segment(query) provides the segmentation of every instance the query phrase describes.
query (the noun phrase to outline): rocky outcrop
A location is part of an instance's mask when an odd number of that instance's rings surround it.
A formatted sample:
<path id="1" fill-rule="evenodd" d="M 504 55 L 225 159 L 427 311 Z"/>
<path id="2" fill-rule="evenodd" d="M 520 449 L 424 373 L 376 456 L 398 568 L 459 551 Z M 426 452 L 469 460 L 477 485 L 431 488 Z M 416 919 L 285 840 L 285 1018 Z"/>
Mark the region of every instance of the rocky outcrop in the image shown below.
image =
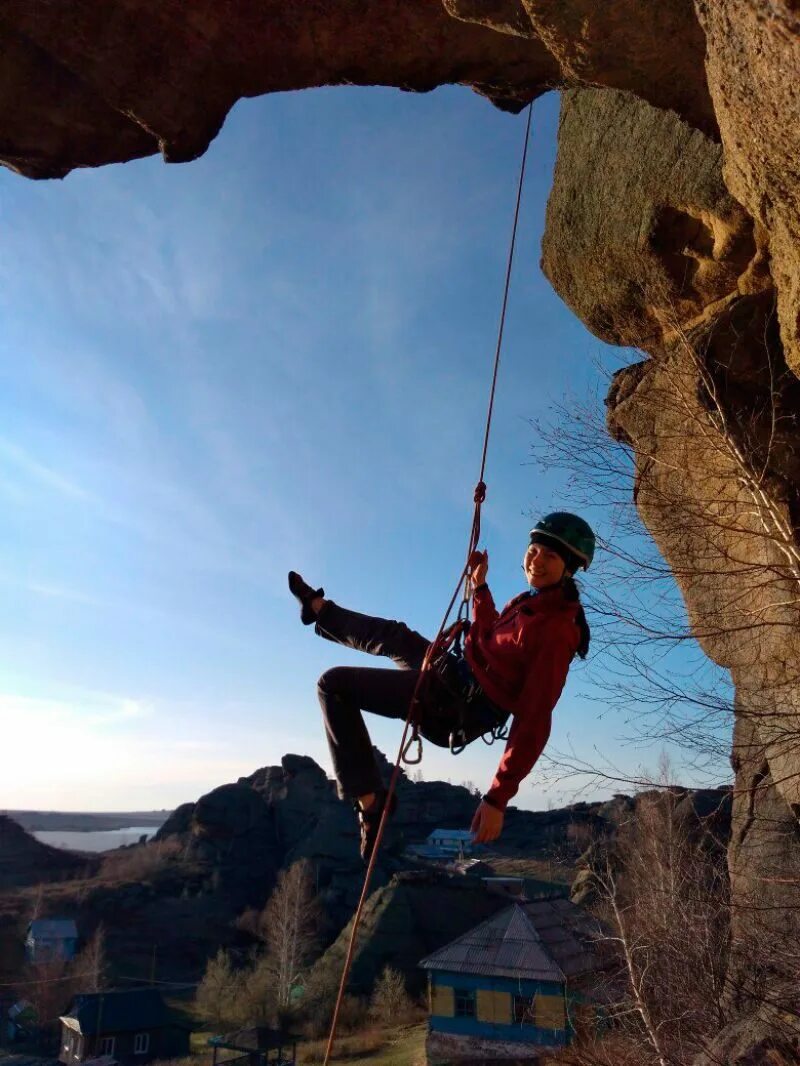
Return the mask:
<path id="1" fill-rule="evenodd" d="M 369 992 L 384 967 L 389 965 L 406 975 L 410 985 L 420 991 L 424 978 L 418 966 L 420 960 L 508 905 L 508 898 L 488 893 L 480 879 L 448 876 L 438 871 L 400 873 L 370 897 L 366 904 L 353 958 L 350 988 L 361 993 Z M 341 973 L 353 926 L 349 922 L 315 966 L 309 980 L 334 989 Z"/>
<path id="2" fill-rule="evenodd" d="M 371 0 L 293 5 L 282 0 L 261 4 L 243 0 L 221 7 L 206 0 L 192 5 L 191 18 L 176 0 L 145 6 L 130 0 L 115 0 L 101 9 L 87 0 L 64 5 L 7 0 L 0 17 L 0 47 L 4 59 L 0 99 L 6 102 L 0 136 L 0 160 L 31 177 L 63 176 L 72 168 L 125 160 L 161 151 L 167 161 L 186 161 L 204 152 L 238 98 L 319 85 L 380 84 L 421 92 L 448 82 L 469 85 L 512 111 L 551 87 L 580 86 L 624 90 L 681 119 L 694 129 L 723 140 L 725 186 L 756 225 L 758 247 L 769 247 L 786 360 L 796 370 L 800 365 L 800 143 L 800 90 L 800 20 L 793 0 L 730 0 L 670 0 L 657 4 L 628 0 L 599 4 L 589 0 Z M 682 206 L 659 217 L 657 238 L 672 246 L 686 243 L 718 263 L 728 256 L 719 247 L 740 234 L 742 219 L 734 220 L 734 232 L 709 226 L 707 217 L 687 218 Z"/>
<path id="3" fill-rule="evenodd" d="M 115 0 L 99 8 L 92 0 L 75 0 L 68 5 L 10 0 L 0 14 L 0 47 L 4 59 L 0 98 L 6 103 L 0 138 L 0 159 L 30 177 L 58 177 L 78 166 L 94 166 L 160 152 L 168 162 L 186 161 L 204 153 L 238 98 L 321 85 L 385 84 L 422 92 L 448 82 L 471 85 L 502 106 L 518 107 L 558 81 L 557 67 L 546 47 L 536 39 L 513 38 L 451 18 L 436 0 L 365 0 L 295 4 L 280 0 L 241 0 L 222 6 L 212 0 L 193 0 L 190 18 L 185 4 L 175 0 L 146 5 L 130 0 Z"/>
<path id="4" fill-rule="evenodd" d="M 610 343 L 652 348 L 666 336 L 711 320 L 731 298 L 771 287 L 761 232 L 729 193 L 722 178 L 722 148 L 671 113 L 648 106 L 630 94 L 611 91 L 572 90 L 562 95 L 559 147 L 542 248 L 542 268 L 558 293 L 591 330 Z"/>
<path id="5" fill-rule="evenodd" d="M 366 0 L 294 5 L 282 0 L 259 4 L 243 0 L 221 7 L 206 0 L 192 4 L 191 19 L 177 0 L 144 6 L 131 0 L 116 0 L 100 9 L 89 0 L 78 0 L 68 5 L 8 0 L 0 17 L 0 47 L 4 61 L 0 97 L 6 104 L 0 136 L 0 160 L 31 177 L 64 176 L 71 168 L 131 159 L 160 150 L 168 161 L 186 161 L 204 152 L 238 98 L 319 85 L 380 84 L 421 92 L 448 82 L 469 85 L 514 111 L 546 89 L 573 85 L 625 90 L 665 112 L 673 112 L 694 129 L 723 140 L 726 187 L 768 236 L 784 348 L 789 366 L 800 367 L 800 230 L 799 115 L 800 21 L 794 0 L 730 0 L 670 0 L 657 4 L 628 0 L 599 4 L 589 0 Z M 667 241 L 681 241 L 687 220 L 665 215 L 660 224 Z"/>
<path id="6" fill-rule="evenodd" d="M 468 84 L 501 106 L 515 110 L 547 89 L 564 84 L 593 84 L 633 90 L 657 106 L 674 110 L 708 133 L 717 129 L 703 70 L 703 36 L 688 0 L 649 6 L 638 1 L 602 6 L 579 0 L 567 5 L 547 0 L 527 0 L 524 7 L 509 0 L 367 0 L 296 4 L 280 0 L 257 4 L 243 0 L 222 7 L 207 0 L 193 3 L 190 18 L 177 0 L 144 6 L 131 0 L 116 0 L 100 9 L 89 0 L 76 0 L 68 5 L 8 0 L 0 17 L 0 47 L 4 59 L 0 96 L 7 104 L 0 134 L 0 160 L 31 177 L 61 177 L 73 168 L 126 160 L 160 151 L 169 162 L 186 161 L 204 152 L 235 102 L 242 97 L 321 85 L 380 84 L 421 92 L 445 83 Z M 678 40 L 681 47 L 663 47 Z"/>
<path id="7" fill-rule="evenodd" d="M 600 4 L 589 0 L 444 0 L 445 7 L 456 17 L 490 27 L 501 33 L 538 38 L 547 48 L 559 70 L 562 84 L 614 88 L 630 91 L 659 108 L 675 111 L 692 125 L 708 134 L 717 134 L 716 120 L 703 68 L 705 39 L 691 0 L 669 0 L 655 5 L 637 0 L 618 0 Z"/>
<path id="8" fill-rule="evenodd" d="M 778 314 L 786 360 L 795 372 L 800 374 L 800 13 L 795 0 L 725 0 L 695 0 L 707 43 L 706 71 L 724 148 L 724 176 L 731 193 L 769 234 L 771 269 L 778 297 Z"/>
<path id="9" fill-rule="evenodd" d="M 284 756 L 280 766 L 265 767 L 238 782 L 220 786 L 195 802 L 181 805 L 159 831 L 155 839 L 180 841 L 185 858 L 200 864 L 234 908 L 264 904 L 279 870 L 304 857 L 312 862 L 331 929 L 338 930 L 349 920 L 357 903 L 363 879 L 363 866 L 359 857 L 357 824 L 350 805 L 340 800 L 322 768 L 309 757 L 291 754 Z M 439 781 L 414 782 L 401 773 L 397 788 L 399 803 L 397 813 L 390 823 L 375 871 L 374 887 L 385 885 L 393 874 L 415 866 L 404 855 L 406 845 L 422 843 L 435 828 L 469 826 L 479 799 L 468 788 Z M 534 813 L 510 808 L 502 848 L 508 858 L 576 858 L 580 849 L 569 840 L 569 826 L 590 817 L 597 804 Z M 389 779 L 391 767 L 383 755 L 375 751 L 385 780 Z"/>
<path id="10" fill-rule="evenodd" d="M 577 871 L 572 884 L 570 898 L 577 905 L 588 906 L 597 902 L 599 897 L 595 874 L 613 861 L 620 836 L 625 836 L 643 820 L 645 824 L 652 819 L 652 807 L 662 813 L 660 824 L 672 824 L 680 837 L 695 844 L 716 861 L 722 862 L 731 833 L 732 791 L 728 788 L 704 789 L 690 789 L 674 786 L 667 789 L 642 791 L 634 797 L 620 795 L 608 802 L 595 806 L 583 823 L 589 831 L 590 844 L 577 863 Z"/>
<path id="11" fill-rule="evenodd" d="M 729 671 L 736 686 L 735 784 L 728 860 L 733 904 L 726 1002 L 734 1027 L 749 1016 L 753 1033 L 776 1025 L 791 1002 L 794 966 L 778 947 L 783 942 L 800 943 L 800 686 L 799 541 L 800 445 L 798 381 L 787 365 L 775 316 L 775 283 L 764 254 L 765 230 L 751 221 L 725 189 L 723 155 L 715 143 L 628 95 L 579 91 L 565 95 L 558 162 L 544 245 L 544 268 L 558 290 L 592 328 L 607 341 L 642 346 L 651 357 L 618 373 L 608 399 L 609 429 L 635 454 L 637 508 L 680 584 L 694 633 L 709 657 Z"/>

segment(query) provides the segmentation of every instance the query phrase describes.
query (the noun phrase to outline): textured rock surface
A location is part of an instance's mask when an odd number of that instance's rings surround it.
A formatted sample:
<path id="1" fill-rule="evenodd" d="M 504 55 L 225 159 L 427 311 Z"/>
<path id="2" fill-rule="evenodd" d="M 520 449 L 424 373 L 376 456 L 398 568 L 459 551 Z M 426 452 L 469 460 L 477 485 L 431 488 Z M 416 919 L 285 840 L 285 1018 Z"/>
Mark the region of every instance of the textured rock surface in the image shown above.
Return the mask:
<path id="1" fill-rule="evenodd" d="M 548 206 L 542 266 L 557 292 L 594 332 L 607 342 L 651 347 L 676 324 L 685 330 L 714 314 L 729 298 L 771 285 L 762 249 L 763 234 L 755 232 L 752 220 L 728 192 L 722 179 L 722 148 L 673 114 L 649 106 L 629 93 L 573 89 L 563 94 L 557 162 Z"/>
<path id="2" fill-rule="evenodd" d="M 681 585 L 695 633 L 709 656 L 730 670 L 736 689 L 736 728 L 733 751 L 735 779 L 732 839 L 727 853 L 733 905 L 726 1000 L 730 1018 L 752 1017 L 775 1032 L 781 1015 L 795 998 L 796 966 L 791 957 L 800 939 L 800 831 L 795 813 L 800 807 L 800 677 L 797 672 L 800 637 L 795 576 L 783 552 L 792 539 L 791 506 L 794 486 L 781 476 L 779 456 L 762 477 L 759 463 L 744 464 L 737 433 L 721 432 L 718 405 L 708 403 L 708 368 L 677 347 L 636 368 L 620 373 L 610 399 L 610 425 L 635 447 L 637 465 L 637 506 Z M 752 356 L 764 348 L 758 315 L 741 316 L 737 335 Z M 722 412 L 731 417 L 728 395 L 719 390 Z M 748 297 L 730 310 L 739 314 Z M 743 425 L 755 416 L 751 407 Z"/>
<path id="3" fill-rule="evenodd" d="M 564 84 L 616 88 L 633 92 L 657 107 L 674 110 L 691 124 L 708 133 L 716 133 L 716 121 L 703 69 L 705 41 L 691 0 L 669 0 L 656 4 L 643 0 L 614 0 L 604 3 L 587 0 L 444 0 L 445 7 L 456 17 L 491 27 L 501 33 L 538 37 L 549 50 L 558 67 Z"/>
<path id="4" fill-rule="evenodd" d="M 469 84 L 501 106 L 516 108 L 548 88 L 563 84 L 599 84 L 634 90 L 661 107 L 673 108 L 707 132 L 716 128 L 703 70 L 703 37 L 688 0 L 652 5 L 630 0 L 624 4 L 530 2 L 522 9 L 511 0 L 447 0 L 343 0 L 292 5 L 284 0 L 238 0 L 223 7 L 208 0 L 192 3 L 190 16 L 182 3 L 116 0 L 99 8 L 89 0 L 75 0 L 67 6 L 39 0 L 6 0 L 0 15 L 0 100 L 7 101 L 0 133 L 0 159 L 31 177 L 61 176 L 71 168 L 130 159 L 160 150 L 168 161 L 185 161 L 203 153 L 238 98 L 312 86 L 346 84 L 384 84 L 421 92 L 445 83 Z M 665 41 L 681 40 L 681 48 L 664 48 Z"/>
<path id="5" fill-rule="evenodd" d="M 707 75 L 725 150 L 725 178 L 730 191 L 769 232 L 773 274 L 778 295 L 778 309 L 787 361 L 800 374 L 800 10 L 795 0 L 725 0 L 695 0 L 707 38 Z"/>
<path id="6" fill-rule="evenodd" d="M 177 0 L 116 0 L 100 6 L 90 0 L 75 0 L 68 4 L 6 0 L 0 14 L 0 99 L 5 102 L 0 138 L 0 159 L 32 177 L 61 176 L 72 168 L 129 159 L 161 151 L 169 162 L 186 161 L 204 152 L 235 102 L 242 97 L 321 85 L 384 84 L 421 92 L 449 82 L 468 83 L 503 105 L 518 106 L 555 83 L 559 72 L 549 52 L 537 38 L 514 38 L 451 18 L 437 0 L 309 0 L 301 5 L 279 0 L 239 0 L 223 5 L 207 0 L 195 0 L 189 8 Z"/>
<path id="7" fill-rule="evenodd" d="M 737 720 L 733 756 L 736 779 L 728 860 L 733 904 L 726 1001 L 732 1026 L 720 1035 L 720 1045 L 742 1062 L 768 1061 L 764 1035 L 779 1028 L 780 1007 L 793 1002 L 796 967 L 780 945 L 800 943 L 800 630 L 798 525 L 800 492 L 800 389 L 786 363 L 774 311 L 775 292 L 764 249 L 766 229 L 752 224 L 723 183 L 723 156 L 718 146 L 672 116 L 656 111 L 630 95 L 581 91 L 566 93 L 556 174 L 544 244 L 544 268 L 557 289 L 594 331 L 611 342 L 641 344 L 652 358 L 618 373 L 608 399 L 610 429 L 636 453 L 636 506 L 675 575 L 684 596 L 694 633 L 709 656 L 730 671 L 736 687 Z"/>

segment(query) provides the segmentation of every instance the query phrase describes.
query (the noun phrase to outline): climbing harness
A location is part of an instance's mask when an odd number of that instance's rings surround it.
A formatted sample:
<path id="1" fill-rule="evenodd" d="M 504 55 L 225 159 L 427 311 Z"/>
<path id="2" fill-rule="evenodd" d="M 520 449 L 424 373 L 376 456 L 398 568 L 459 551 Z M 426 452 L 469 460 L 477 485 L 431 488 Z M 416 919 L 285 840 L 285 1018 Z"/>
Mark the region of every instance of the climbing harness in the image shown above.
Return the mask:
<path id="1" fill-rule="evenodd" d="M 463 635 L 470 596 L 470 560 L 480 540 L 481 524 L 481 508 L 486 496 L 485 472 L 497 379 L 502 345 L 531 127 L 532 104 L 529 104 L 522 153 L 493 368 L 484 435 L 479 477 L 474 492 L 474 512 L 465 562 L 435 638 L 426 651 L 412 698 L 389 784 L 379 825 L 359 900 L 353 919 L 349 942 L 333 1014 L 323 1065 L 328 1066 L 332 1055 L 340 1011 L 352 963 L 358 932 L 376 861 L 383 837 L 402 762 L 413 766 L 422 760 L 422 743 L 418 729 L 418 716 L 420 696 L 428 674 L 439 664 L 446 662 L 442 657 L 455 654 L 456 662 L 463 659 L 460 642 L 455 653 L 451 649 Z M 446 628 L 452 610 L 459 596 L 459 590 L 463 595 L 455 625 Z M 503 724 L 492 728 L 492 738 L 489 743 L 504 736 Z M 463 749 L 457 736 L 450 748 L 456 755 Z M 416 750 L 413 756 L 409 753 L 415 745 Z"/>
<path id="2" fill-rule="evenodd" d="M 447 745 L 452 755 L 458 755 L 474 740 L 480 737 L 489 745 L 507 736 L 505 724 L 509 715 L 490 701 L 472 674 L 463 652 L 463 639 L 471 625 L 465 618 L 460 617 L 444 634 L 440 650 L 434 652 L 430 667 L 420 686 L 420 703 L 437 707 L 455 717 L 457 723 L 447 736 Z M 414 742 L 419 712 L 418 704 L 416 717 L 412 722 L 412 737 L 408 744 Z"/>

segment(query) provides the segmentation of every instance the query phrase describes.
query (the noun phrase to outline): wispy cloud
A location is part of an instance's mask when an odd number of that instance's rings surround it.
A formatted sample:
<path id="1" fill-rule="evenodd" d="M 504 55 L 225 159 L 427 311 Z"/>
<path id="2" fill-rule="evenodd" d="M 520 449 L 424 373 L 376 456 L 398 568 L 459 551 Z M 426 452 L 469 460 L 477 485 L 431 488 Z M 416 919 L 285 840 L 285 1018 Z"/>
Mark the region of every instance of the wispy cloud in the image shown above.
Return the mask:
<path id="1" fill-rule="evenodd" d="M 36 459 L 23 448 L 11 441 L 0 438 L 0 454 L 9 462 L 13 464 L 26 475 L 45 487 L 65 496 L 79 500 L 88 500 L 92 498 L 91 494 L 80 485 L 57 470 Z"/>

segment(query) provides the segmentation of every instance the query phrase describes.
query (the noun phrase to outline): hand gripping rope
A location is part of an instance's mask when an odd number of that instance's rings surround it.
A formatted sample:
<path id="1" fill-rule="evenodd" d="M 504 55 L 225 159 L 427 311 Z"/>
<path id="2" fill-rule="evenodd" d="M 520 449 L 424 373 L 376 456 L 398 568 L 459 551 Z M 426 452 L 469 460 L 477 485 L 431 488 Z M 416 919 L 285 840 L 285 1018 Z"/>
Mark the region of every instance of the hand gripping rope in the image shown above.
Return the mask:
<path id="1" fill-rule="evenodd" d="M 422 744 L 418 731 L 418 701 L 423 679 L 437 657 L 448 650 L 459 631 L 459 623 L 447 629 L 447 622 L 461 590 L 462 602 L 459 611 L 459 619 L 469 603 L 469 561 L 479 542 L 481 529 L 481 508 L 486 496 L 485 471 L 496 387 L 503 337 L 530 133 L 532 109 L 532 103 L 528 110 L 499 324 L 482 451 L 479 478 L 474 491 L 474 512 L 466 559 L 436 637 L 428 647 L 412 697 L 380 822 L 359 901 L 353 920 L 349 943 L 333 1015 L 323 1066 L 328 1066 L 333 1050 L 340 1011 L 352 963 L 360 923 L 379 850 L 384 834 L 391 798 L 395 791 L 402 761 L 412 765 L 419 764 L 422 756 Z M 416 745 L 416 755 L 411 755 L 411 747 Z"/>

